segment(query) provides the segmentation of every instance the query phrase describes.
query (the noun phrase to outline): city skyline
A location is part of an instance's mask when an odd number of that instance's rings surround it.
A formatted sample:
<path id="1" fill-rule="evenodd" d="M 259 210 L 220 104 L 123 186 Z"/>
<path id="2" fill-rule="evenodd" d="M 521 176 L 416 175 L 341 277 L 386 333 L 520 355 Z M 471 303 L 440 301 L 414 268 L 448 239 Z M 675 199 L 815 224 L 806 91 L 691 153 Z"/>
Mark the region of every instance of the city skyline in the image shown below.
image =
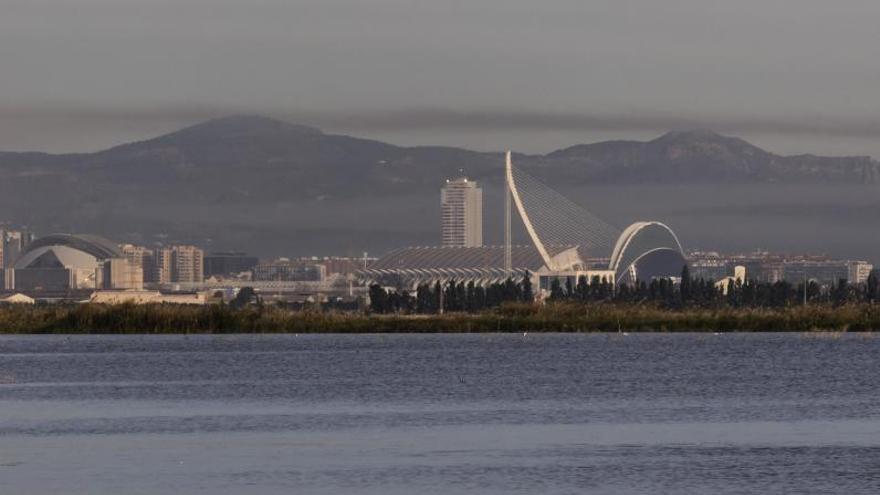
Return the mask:
<path id="1" fill-rule="evenodd" d="M 866 0 L 0 0 L 0 438 L 0 492 L 31 494 L 385 494 L 772 493 L 874 495 L 880 447 L 880 338 L 880 101 L 877 97 L 880 1 Z"/>
<path id="2" fill-rule="evenodd" d="M 235 116 L 201 123 L 158 138 L 121 145 L 103 153 L 82 155 L 0 154 L 0 209 L 6 218 L 44 232 L 92 232 L 147 246 L 169 242 L 199 244 L 210 250 L 244 250 L 267 256 L 322 254 L 357 256 L 363 251 L 382 252 L 404 245 L 423 245 L 437 243 L 436 225 L 423 219 L 440 217 L 437 189 L 446 179 L 464 174 L 480 182 L 486 197 L 484 243 L 501 243 L 499 190 L 503 183 L 503 155 L 434 146 L 403 148 L 354 136 L 335 135 L 261 116 Z M 668 132 L 647 141 L 612 141 L 574 146 L 545 155 L 516 154 L 519 165 L 620 229 L 634 218 L 654 217 L 672 224 L 693 245 L 705 249 L 727 248 L 741 251 L 759 247 L 777 251 L 805 251 L 878 261 L 875 247 L 880 240 L 871 211 L 877 206 L 880 162 L 860 157 L 781 156 L 762 149 L 735 136 L 703 132 Z M 88 184 L 88 201 L 83 201 L 82 188 L 68 184 Z M 514 239 L 525 239 L 515 226 Z M 817 226 L 828 235 L 815 236 Z"/>
<path id="3" fill-rule="evenodd" d="M 400 249 L 388 252 L 368 266 L 366 252 L 360 269 L 349 257 L 341 266 L 338 262 L 279 259 L 265 262 L 240 252 L 221 252 L 206 256 L 203 249 L 190 245 L 169 245 L 154 248 L 118 243 L 92 235 L 53 234 L 41 238 L 28 231 L 0 230 L 0 254 L 3 260 L 3 290 L 40 297 L 70 299 L 78 291 L 94 291 L 91 301 L 122 302 L 126 296 L 105 291 L 130 291 L 130 299 L 140 304 L 177 300 L 185 304 L 208 304 L 214 299 L 226 300 L 255 285 L 266 291 L 274 290 L 280 303 L 282 291 L 312 298 L 347 292 L 349 300 L 364 289 L 391 286 L 406 294 L 445 284 L 496 290 L 520 273 L 538 290 L 526 289 L 539 300 L 573 296 L 572 287 L 602 284 L 604 292 L 627 294 L 627 286 L 638 289 L 648 282 L 689 280 L 693 272 L 697 284 L 711 283 L 724 297 L 743 284 L 784 284 L 787 299 L 791 297 L 792 280 L 803 280 L 805 301 L 808 283 L 829 298 L 846 282 L 858 293 L 874 294 L 877 279 L 872 263 L 860 260 L 840 260 L 804 255 L 790 256 L 757 252 L 750 255 L 724 255 L 695 251 L 688 255 L 672 228 L 659 221 L 637 221 L 621 231 L 513 165 L 512 153 L 505 154 L 506 224 L 510 226 L 512 205 L 531 239 L 528 246 L 514 246 L 508 235 L 503 246 L 482 246 L 483 193 L 476 182 L 465 177 L 447 178 L 440 189 L 440 246 Z M 161 292 L 143 292 L 145 288 L 200 294 L 196 299 L 165 299 Z"/>

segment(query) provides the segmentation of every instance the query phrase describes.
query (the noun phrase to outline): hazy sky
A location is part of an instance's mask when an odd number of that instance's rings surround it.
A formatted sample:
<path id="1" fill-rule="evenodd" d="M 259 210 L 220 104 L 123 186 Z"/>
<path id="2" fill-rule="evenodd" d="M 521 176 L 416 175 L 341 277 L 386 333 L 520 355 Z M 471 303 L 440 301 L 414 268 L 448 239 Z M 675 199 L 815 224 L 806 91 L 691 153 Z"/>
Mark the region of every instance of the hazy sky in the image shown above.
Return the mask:
<path id="1" fill-rule="evenodd" d="M 380 138 L 399 144 L 450 144 L 482 149 L 514 148 L 524 151 L 544 151 L 565 145 L 609 138 L 646 138 L 670 128 L 706 127 L 740 135 L 774 151 L 880 155 L 880 3 L 876 0 L 415 0 L 0 0 L 0 150 L 86 151 L 158 134 L 205 118 L 233 113 L 260 113 L 339 132 Z"/>

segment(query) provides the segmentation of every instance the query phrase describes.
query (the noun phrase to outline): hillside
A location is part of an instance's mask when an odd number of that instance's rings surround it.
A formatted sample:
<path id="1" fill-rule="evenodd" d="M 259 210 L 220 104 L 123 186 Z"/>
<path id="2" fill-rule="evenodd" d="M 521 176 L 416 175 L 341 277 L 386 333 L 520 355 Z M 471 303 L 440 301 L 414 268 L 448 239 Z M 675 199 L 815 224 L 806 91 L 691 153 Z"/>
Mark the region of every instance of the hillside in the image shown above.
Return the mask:
<path id="1" fill-rule="evenodd" d="M 439 185 L 460 171 L 490 186 L 501 183 L 502 159 L 500 153 L 484 153 L 446 147 L 400 147 L 376 141 L 338 135 L 262 117 L 238 116 L 206 122 L 166 135 L 89 154 L 0 153 L 0 220 L 30 225 L 40 232 L 59 231 L 92 232 L 146 243 L 167 238 L 187 240 L 221 248 L 242 248 L 261 253 L 267 245 L 272 252 L 294 245 L 335 252 L 378 246 L 434 242 L 437 227 L 434 220 Z M 880 179 L 880 163 L 866 157 L 779 156 L 760 149 L 742 140 L 707 132 L 671 132 L 649 142 L 617 141 L 579 145 L 543 155 L 517 155 L 515 163 L 556 187 L 611 185 L 713 184 L 717 186 L 775 184 L 845 185 L 876 184 Z"/>
<path id="2" fill-rule="evenodd" d="M 631 183 L 731 183 L 877 183 L 880 178 L 880 163 L 868 157 L 820 157 L 811 155 L 781 156 L 767 152 L 740 139 L 703 131 L 671 132 L 649 142 L 618 141 L 574 146 L 548 154 L 541 160 L 570 180 L 588 180 L 596 182 Z"/>

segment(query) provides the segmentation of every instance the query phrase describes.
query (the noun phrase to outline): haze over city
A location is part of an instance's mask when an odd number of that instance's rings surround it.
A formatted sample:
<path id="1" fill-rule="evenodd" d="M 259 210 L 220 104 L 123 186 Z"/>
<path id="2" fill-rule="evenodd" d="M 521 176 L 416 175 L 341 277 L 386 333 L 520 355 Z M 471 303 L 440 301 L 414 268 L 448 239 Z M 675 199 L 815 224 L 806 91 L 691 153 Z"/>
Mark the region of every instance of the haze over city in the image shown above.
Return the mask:
<path id="1" fill-rule="evenodd" d="M 547 1 L 537 9 L 534 2 L 497 0 L 463 2 L 322 0 L 302 1 L 157 0 L 148 3 L 129 0 L 4 0 L 0 20 L 0 57 L 4 78 L 0 91 L 0 150 L 70 152 L 95 150 L 168 132 L 211 118 L 243 113 L 260 114 L 403 145 L 438 144 L 496 151 L 509 148 L 536 153 L 584 142 L 628 138 L 648 139 L 671 129 L 705 128 L 741 136 L 772 152 L 880 156 L 877 87 L 880 65 L 872 62 L 880 36 L 876 28 L 880 5 L 870 0 L 824 1 L 746 0 L 735 2 L 697 0 L 645 1 Z"/>

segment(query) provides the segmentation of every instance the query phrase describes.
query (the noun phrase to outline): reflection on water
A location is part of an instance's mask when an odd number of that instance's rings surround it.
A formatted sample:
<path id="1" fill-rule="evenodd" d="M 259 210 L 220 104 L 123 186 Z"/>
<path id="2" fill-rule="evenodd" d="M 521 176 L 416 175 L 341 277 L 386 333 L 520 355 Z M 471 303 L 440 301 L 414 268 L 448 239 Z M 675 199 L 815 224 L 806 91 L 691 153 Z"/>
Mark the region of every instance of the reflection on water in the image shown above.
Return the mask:
<path id="1" fill-rule="evenodd" d="M 0 337 L 0 493 L 83 493 L 575 493 L 877 493 L 880 459 L 880 396 L 876 384 L 880 341 L 868 335 L 526 335 L 339 336 L 226 336 Z"/>

